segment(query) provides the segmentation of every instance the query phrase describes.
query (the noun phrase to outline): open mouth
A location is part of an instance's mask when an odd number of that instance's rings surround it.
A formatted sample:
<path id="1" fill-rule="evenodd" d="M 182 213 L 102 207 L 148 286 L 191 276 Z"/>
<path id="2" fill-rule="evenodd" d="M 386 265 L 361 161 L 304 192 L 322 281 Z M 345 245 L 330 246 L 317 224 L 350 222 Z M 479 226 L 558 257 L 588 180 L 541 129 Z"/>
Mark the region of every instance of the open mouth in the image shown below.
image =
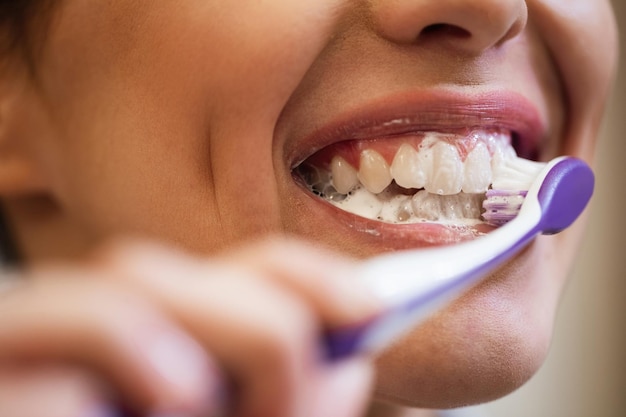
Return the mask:
<path id="1" fill-rule="evenodd" d="M 512 143 L 515 134 L 509 130 L 496 128 L 475 128 L 456 132 L 418 131 L 378 138 L 340 141 L 317 151 L 294 168 L 294 176 L 311 193 L 342 211 L 370 220 L 393 224 L 433 223 L 451 227 L 476 227 L 490 222 L 484 216 L 483 204 L 488 190 L 526 191 L 543 164 L 518 157 Z"/>

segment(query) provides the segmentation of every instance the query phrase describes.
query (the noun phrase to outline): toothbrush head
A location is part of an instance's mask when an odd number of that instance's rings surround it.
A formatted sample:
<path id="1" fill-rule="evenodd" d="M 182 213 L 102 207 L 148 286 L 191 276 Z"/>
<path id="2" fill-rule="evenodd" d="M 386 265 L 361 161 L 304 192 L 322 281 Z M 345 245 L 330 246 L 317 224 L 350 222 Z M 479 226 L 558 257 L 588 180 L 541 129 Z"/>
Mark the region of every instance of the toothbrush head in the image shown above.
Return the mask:
<path id="1" fill-rule="evenodd" d="M 486 193 L 486 198 L 482 204 L 484 211 L 482 216 L 487 224 L 498 227 L 507 223 L 517 216 L 521 208 L 527 194 L 527 190 L 514 191 L 508 190 L 499 190 L 489 189 Z"/>
<path id="2" fill-rule="evenodd" d="M 594 176 L 592 171 L 586 163 L 576 158 L 568 157 L 563 157 L 552 161 L 533 183 L 540 183 L 540 187 L 535 190 L 522 190 L 516 191 L 491 189 L 487 191 L 486 198 L 483 202 L 484 213 L 481 215 L 487 224 L 498 227 L 503 225 L 514 219 L 519 213 L 526 198 L 536 199 L 541 207 L 542 234 L 555 234 L 570 226 L 586 206 L 592 195 L 594 186 Z"/>

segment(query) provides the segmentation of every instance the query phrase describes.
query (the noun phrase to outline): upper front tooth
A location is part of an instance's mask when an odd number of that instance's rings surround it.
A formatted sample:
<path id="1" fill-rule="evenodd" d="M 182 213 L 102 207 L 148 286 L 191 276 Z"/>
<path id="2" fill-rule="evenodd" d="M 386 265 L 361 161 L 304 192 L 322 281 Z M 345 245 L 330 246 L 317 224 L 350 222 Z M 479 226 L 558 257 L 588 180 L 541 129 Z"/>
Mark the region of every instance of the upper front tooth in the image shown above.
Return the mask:
<path id="1" fill-rule="evenodd" d="M 441 195 L 448 195 L 460 193 L 463 183 L 463 164 L 459 155 L 455 147 L 445 142 L 438 142 L 432 147 L 433 157 L 433 174 L 427 181 L 425 188 L 428 192 Z"/>
<path id="2" fill-rule="evenodd" d="M 491 159 L 489 151 L 484 143 L 478 142 L 473 150 L 468 155 L 464 164 L 464 179 L 462 189 L 464 193 L 484 193 L 488 188 L 492 180 L 492 171 L 490 163 Z"/>
<path id="3" fill-rule="evenodd" d="M 338 192 L 342 194 L 348 194 L 353 188 L 357 186 L 359 182 L 356 169 L 351 166 L 345 159 L 340 156 L 336 156 L 332 159 L 331 163 L 332 181 L 333 185 Z"/>
<path id="4" fill-rule="evenodd" d="M 415 188 L 417 189 L 425 187 L 427 175 L 425 170 L 428 168 L 428 164 L 421 163 L 426 153 L 418 153 L 410 144 L 402 144 L 395 156 L 390 169 L 391 174 L 398 185 L 404 188 Z"/>
<path id="5" fill-rule="evenodd" d="M 390 185 L 392 178 L 389 165 L 383 157 L 378 152 L 371 150 L 365 150 L 361 152 L 360 159 L 360 165 L 358 174 L 358 178 L 363 186 L 372 193 L 377 194 L 383 191 L 386 187 Z"/>

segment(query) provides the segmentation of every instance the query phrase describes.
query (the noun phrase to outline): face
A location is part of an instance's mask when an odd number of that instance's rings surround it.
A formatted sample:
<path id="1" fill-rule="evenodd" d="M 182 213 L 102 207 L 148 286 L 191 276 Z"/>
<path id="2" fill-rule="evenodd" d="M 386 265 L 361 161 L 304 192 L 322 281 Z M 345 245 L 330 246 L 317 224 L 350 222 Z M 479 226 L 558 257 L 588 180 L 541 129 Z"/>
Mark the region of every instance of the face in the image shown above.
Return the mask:
<path id="1" fill-rule="evenodd" d="M 494 154 L 513 147 L 520 156 L 547 160 L 559 154 L 575 155 L 589 161 L 615 66 L 616 35 L 609 3 L 603 0 L 486 0 L 264 1 L 92 1 L 64 0 L 58 5 L 36 66 L 36 81 L 21 92 L 9 130 L 28 148 L 40 175 L 38 190 L 53 202 L 54 212 L 85 241 L 95 242 L 119 233 L 134 233 L 164 239 L 201 253 L 212 253 L 245 240 L 275 232 L 296 234 L 360 258 L 392 249 L 447 244 L 477 237 L 487 229 L 482 225 L 451 227 L 431 222 L 380 222 L 375 214 L 327 201 L 331 193 L 341 200 L 349 190 L 364 190 L 367 199 L 403 174 L 392 163 L 404 145 L 432 150 L 426 188 L 449 187 L 450 177 L 433 179 L 453 162 L 466 171 L 471 152 L 480 147 L 489 167 Z M 377 393 L 380 398 L 426 407 L 453 406 L 491 399 L 513 390 L 534 373 L 544 356 L 550 339 L 553 315 L 580 233 L 580 224 L 558 236 L 542 238 L 482 284 L 382 356 Z M 329 185 L 328 172 L 335 173 L 334 191 L 318 198 L 313 182 Z M 411 199 L 415 191 L 391 186 L 386 193 Z M 422 218 L 428 214 L 408 213 L 404 216 Z"/>

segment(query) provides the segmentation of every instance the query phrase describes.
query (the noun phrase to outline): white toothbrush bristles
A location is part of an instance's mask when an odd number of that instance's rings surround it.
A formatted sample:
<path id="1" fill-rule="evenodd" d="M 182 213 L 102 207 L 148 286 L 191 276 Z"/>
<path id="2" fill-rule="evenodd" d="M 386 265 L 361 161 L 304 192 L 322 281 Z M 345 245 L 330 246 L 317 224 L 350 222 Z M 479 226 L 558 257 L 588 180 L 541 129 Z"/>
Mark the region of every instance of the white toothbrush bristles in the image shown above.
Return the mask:
<path id="1" fill-rule="evenodd" d="M 516 217 L 520 210 L 528 190 L 533 181 L 546 165 L 545 163 L 537 162 L 516 157 L 508 159 L 494 170 L 494 179 L 492 184 L 492 188 L 487 191 L 483 203 L 484 213 L 481 215 L 487 224 L 498 227 L 507 223 Z"/>
<path id="2" fill-rule="evenodd" d="M 517 216 L 520 210 L 527 192 L 528 191 L 517 191 L 495 190 L 492 189 L 487 191 L 486 198 L 483 202 L 484 213 L 482 215 L 483 219 L 490 225 L 499 227 L 507 223 Z"/>

